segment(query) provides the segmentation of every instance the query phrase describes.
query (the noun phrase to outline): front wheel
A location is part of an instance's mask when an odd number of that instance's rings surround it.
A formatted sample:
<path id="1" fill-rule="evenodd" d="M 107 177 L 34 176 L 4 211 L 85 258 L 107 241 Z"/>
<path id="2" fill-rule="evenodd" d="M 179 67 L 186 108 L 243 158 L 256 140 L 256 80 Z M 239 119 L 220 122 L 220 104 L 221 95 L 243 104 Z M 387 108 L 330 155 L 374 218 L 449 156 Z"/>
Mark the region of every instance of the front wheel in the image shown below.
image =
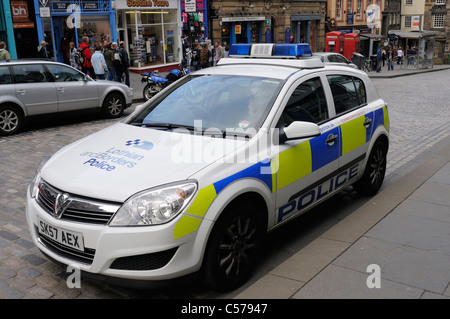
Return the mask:
<path id="1" fill-rule="evenodd" d="M 216 290 L 229 290 L 237 288 L 244 283 L 248 279 L 255 264 L 260 251 L 266 230 L 264 225 L 263 218 L 258 212 L 253 205 L 241 203 L 228 208 L 217 222 L 212 231 L 205 253 L 205 257 L 203 267 L 203 274 L 207 285 Z"/>
<path id="2" fill-rule="evenodd" d="M 108 95 L 105 99 L 102 109 L 106 117 L 111 118 L 116 118 L 120 117 L 123 113 L 125 108 L 125 102 L 124 98 L 120 95 L 116 93 L 115 93 Z"/>
<path id="3" fill-rule="evenodd" d="M 13 135 L 19 131 L 23 123 L 23 117 L 20 111 L 16 107 L 5 105 L 7 106 L 0 106 L 0 135 Z"/>
<path id="4" fill-rule="evenodd" d="M 365 170 L 361 179 L 355 183 L 355 187 L 357 190 L 365 195 L 372 196 L 376 194 L 380 188 L 384 180 L 386 169 L 387 156 L 387 152 L 388 148 L 386 144 L 378 140 L 374 145 L 368 158 Z"/>

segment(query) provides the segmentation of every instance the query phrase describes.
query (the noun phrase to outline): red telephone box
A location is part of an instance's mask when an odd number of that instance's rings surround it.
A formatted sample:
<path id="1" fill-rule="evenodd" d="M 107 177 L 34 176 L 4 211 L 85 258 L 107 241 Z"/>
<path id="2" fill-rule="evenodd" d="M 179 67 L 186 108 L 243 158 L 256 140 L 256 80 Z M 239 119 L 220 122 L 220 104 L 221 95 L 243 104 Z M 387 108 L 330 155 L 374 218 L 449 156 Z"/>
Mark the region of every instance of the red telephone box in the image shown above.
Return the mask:
<path id="1" fill-rule="evenodd" d="M 344 34 L 341 32 L 337 31 L 333 31 L 326 34 L 325 45 L 325 52 L 334 52 L 338 53 L 343 54 L 344 50 Z"/>
<path id="2" fill-rule="evenodd" d="M 349 60 L 351 60 L 354 52 L 360 53 L 360 37 L 358 34 L 352 33 L 346 33 L 344 37 L 344 51 L 343 55 Z"/>

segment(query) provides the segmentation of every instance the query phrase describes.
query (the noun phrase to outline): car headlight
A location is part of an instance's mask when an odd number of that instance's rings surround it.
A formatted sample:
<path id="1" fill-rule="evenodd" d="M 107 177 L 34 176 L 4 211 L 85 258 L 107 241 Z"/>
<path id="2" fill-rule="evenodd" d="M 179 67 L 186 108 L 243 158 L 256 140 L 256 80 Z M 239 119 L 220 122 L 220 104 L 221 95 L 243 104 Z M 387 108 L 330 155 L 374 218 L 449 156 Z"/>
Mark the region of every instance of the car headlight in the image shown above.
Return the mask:
<path id="1" fill-rule="evenodd" d="M 29 190 L 30 196 L 31 198 L 35 198 L 37 195 L 39 188 L 38 190 L 40 180 L 41 172 L 42 167 L 45 165 L 50 158 L 52 156 L 50 156 L 48 157 L 42 161 L 36 170 L 35 176 L 30 185 L 29 186 Z"/>
<path id="2" fill-rule="evenodd" d="M 197 183 L 193 181 L 180 184 L 172 184 L 161 187 L 148 190 L 138 193 L 130 197 L 119 209 L 109 224 L 111 226 L 142 226 L 163 224 L 175 218 L 189 203 L 193 197 L 197 189 Z"/>

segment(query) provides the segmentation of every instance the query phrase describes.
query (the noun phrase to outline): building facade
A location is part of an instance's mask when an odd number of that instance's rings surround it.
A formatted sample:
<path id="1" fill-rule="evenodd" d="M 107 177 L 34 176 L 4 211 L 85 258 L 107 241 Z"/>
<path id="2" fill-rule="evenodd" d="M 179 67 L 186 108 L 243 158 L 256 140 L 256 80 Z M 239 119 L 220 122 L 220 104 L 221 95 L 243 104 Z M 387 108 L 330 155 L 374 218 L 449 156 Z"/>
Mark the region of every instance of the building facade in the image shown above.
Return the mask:
<path id="1" fill-rule="evenodd" d="M 326 0 L 286 1 L 274 1 L 262 0 L 244 1 L 210 0 L 210 13 L 211 36 L 214 41 L 218 41 L 226 46 L 236 43 L 309 43 L 313 51 L 324 51 L 326 4 Z"/>
<path id="2" fill-rule="evenodd" d="M 425 2 L 424 19 L 424 29 L 437 32 L 435 36 L 434 49 L 434 64 L 450 63 L 449 53 L 450 39 L 450 0 L 428 0 Z"/>

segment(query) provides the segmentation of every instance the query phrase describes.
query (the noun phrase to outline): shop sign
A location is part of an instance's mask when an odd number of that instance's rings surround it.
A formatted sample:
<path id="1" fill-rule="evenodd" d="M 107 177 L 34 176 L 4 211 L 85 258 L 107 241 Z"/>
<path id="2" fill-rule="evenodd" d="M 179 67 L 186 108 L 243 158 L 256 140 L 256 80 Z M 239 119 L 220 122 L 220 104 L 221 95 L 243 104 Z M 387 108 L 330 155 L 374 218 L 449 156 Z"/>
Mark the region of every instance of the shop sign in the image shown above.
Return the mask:
<path id="1" fill-rule="evenodd" d="M 241 34 L 241 25 L 235 25 L 235 34 Z"/>
<path id="2" fill-rule="evenodd" d="M 185 4 L 184 9 L 185 12 L 196 12 L 196 0 L 185 0 L 184 3 Z"/>
<path id="3" fill-rule="evenodd" d="M 29 28 L 33 28 L 35 27 L 34 22 L 19 22 L 17 23 L 13 23 L 13 29 Z"/>
<path id="4" fill-rule="evenodd" d="M 29 21 L 30 19 L 29 18 L 27 2 L 25 1 L 11 1 L 11 10 L 13 22 L 25 21 Z"/>
<path id="5" fill-rule="evenodd" d="M 83 2 L 82 4 L 83 10 L 98 10 L 98 2 Z"/>
<path id="6" fill-rule="evenodd" d="M 39 13 L 41 18 L 51 17 L 50 8 L 50 0 L 39 0 Z"/>
<path id="7" fill-rule="evenodd" d="M 178 5 L 177 0 L 116 0 L 116 8 L 119 9 L 137 9 L 135 10 L 152 8 L 155 9 L 177 9 Z"/>
<path id="8" fill-rule="evenodd" d="M 62 10 L 66 11 L 69 5 L 69 3 L 63 2 L 52 2 L 53 8 L 55 10 Z"/>
<path id="9" fill-rule="evenodd" d="M 236 22 L 253 21 L 264 21 L 266 20 L 265 16 L 250 16 L 248 17 L 224 17 L 222 18 L 222 22 Z"/>

